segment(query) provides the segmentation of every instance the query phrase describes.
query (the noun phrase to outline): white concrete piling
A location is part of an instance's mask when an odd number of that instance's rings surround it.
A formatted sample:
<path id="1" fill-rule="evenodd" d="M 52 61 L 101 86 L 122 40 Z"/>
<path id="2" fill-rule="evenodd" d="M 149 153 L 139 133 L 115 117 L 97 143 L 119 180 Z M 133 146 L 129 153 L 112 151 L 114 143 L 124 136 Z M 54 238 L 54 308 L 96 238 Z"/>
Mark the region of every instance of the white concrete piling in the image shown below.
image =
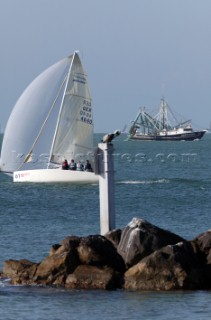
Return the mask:
<path id="1" fill-rule="evenodd" d="M 113 152 L 113 145 L 110 143 L 98 143 L 99 159 L 99 177 L 100 211 L 100 227 L 101 235 L 105 235 L 109 231 L 115 229 L 115 200 L 114 179 L 114 175 Z"/>

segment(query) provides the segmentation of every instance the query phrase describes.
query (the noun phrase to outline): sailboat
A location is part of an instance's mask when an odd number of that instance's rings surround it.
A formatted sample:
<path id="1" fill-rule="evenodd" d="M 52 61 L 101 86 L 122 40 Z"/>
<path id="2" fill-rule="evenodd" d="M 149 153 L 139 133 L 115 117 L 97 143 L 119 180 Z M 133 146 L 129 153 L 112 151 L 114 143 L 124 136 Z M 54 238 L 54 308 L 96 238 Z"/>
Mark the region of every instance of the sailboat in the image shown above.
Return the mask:
<path id="1" fill-rule="evenodd" d="M 66 160 L 69 162 L 73 159 L 82 163 L 88 160 L 94 167 L 93 132 L 93 126 L 92 103 L 87 75 L 83 67 L 77 50 L 73 54 L 59 61 L 45 70 L 36 78 L 31 83 L 22 94 L 16 103 L 8 120 L 4 135 L 2 146 L 0 164 L 0 170 L 3 172 L 13 176 L 13 182 L 60 182 L 87 183 L 98 182 L 98 176 L 91 172 L 72 170 L 62 170 L 62 161 Z"/>
<path id="2" fill-rule="evenodd" d="M 174 113 L 169 106 L 166 100 L 162 97 L 158 112 L 154 115 L 152 115 L 147 111 L 145 107 L 139 109 L 138 113 L 135 119 L 132 123 L 128 131 L 128 140 L 144 140 L 167 141 L 189 141 L 198 140 L 202 138 L 207 130 L 194 130 L 192 127 L 191 120 L 181 121 L 179 122 L 176 118 Z"/>

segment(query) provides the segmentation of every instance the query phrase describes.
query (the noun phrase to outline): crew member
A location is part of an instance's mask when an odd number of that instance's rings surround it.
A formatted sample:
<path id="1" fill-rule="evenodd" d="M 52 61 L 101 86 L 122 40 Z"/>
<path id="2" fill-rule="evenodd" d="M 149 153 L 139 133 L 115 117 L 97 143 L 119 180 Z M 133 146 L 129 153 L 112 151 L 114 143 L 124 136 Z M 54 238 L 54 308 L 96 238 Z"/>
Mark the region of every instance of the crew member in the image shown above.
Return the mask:
<path id="1" fill-rule="evenodd" d="M 70 168 L 70 170 L 76 170 L 76 164 L 74 160 L 72 159 L 69 166 Z"/>
<path id="2" fill-rule="evenodd" d="M 78 160 L 77 167 L 77 171 L 83 171 L 84 169 L 84 168 L 83 164 L 79 161 Z"/>
<path id="3" fill-rule="evenodd" d="M 69 166 L 67 160 L 65 159 L 62 164 L 62 169 L 64 170 L 68 170 L 69 168 Z"/>
<path id="4" fill-rule="evenodd" d="M 85 169 L 85 171 L 92 172 L 93 172 L 93 170 L 89 161 L 90 160 L 86 160 Z"/>

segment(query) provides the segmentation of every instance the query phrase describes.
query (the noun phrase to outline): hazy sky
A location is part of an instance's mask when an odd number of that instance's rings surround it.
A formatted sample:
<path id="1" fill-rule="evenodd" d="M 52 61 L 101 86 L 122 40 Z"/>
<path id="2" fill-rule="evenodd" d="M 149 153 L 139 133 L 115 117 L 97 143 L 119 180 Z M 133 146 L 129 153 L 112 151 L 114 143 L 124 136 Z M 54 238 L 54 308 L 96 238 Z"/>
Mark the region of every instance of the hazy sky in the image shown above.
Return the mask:
<path id="1" fill-rule="evenodd" d="M 16 101 L 28 84 L 41 72 L 54 63 L 79 49 L 82 62 L 88 74 L 93 101 L 94 115 L 94 132 L 110 132 L 116 129 L 121 129 L 135 117 L 140 106 L 147 106 L 154 109 L 160 104 L 160 98 L 164 95 L 172 108 L 202 128 L 209 127 L 211 119 L 211 0 L 0 0 L 0 123 L 4 130 L 7 120 Z"/>

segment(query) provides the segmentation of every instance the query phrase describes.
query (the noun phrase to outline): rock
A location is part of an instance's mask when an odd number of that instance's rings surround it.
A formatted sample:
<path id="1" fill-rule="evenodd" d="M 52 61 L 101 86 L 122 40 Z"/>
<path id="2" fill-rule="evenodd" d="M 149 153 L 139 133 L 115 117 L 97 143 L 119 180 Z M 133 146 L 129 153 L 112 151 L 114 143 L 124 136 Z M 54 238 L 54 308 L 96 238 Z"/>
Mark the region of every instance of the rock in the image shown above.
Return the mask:
<path id="1" fill-rule="evenodd" d="M 30 284 L 33 282 L 32 280 L 39 264 L 30 261 L 25 259 L 17 260 L 12 260 L 12 259 L 4 262 L 3 272 L 3 276 L 6 277 L 11 278 L 11 283 L 14 284 L 26 284 L 24 285 Z"/>
<path id="2" fill-rule="evenodd" d="M 61 244 L 56 244 L 52 245 L 51 250 L 50 248 L 49 256 L 51 256 L 55 254 L 55 253 L 60 254 L 58 253 L 66 252 L 72 250 L 76 250 L 80 242 L 80 237 L 74 236 L 69 236 L 67 237 L 61 241 Z"/>
<path id="3" fill-rule="evenodd" d="M 3 271 L 5 275 L 12 278 L 14 283 L 19 283 L 24 284 L 33 283 L 49 285 L 57 285 L 64 286 L 68 275 L 73 273 L 76 268 L 80 265 L 87 265 L 99 267 L 102 275 L 105 267 L 107 271 L 111 269 L 113 273 L 118 272 L 124 273 L 125 267 L 123 260 L 116 250 L 112 243 L 104 237 L 97 235 L 80 238 L 74 236 L 66 237 L 60 244 L 56 244 L 51 247 L 49 255 L 40 263 L 35 265 L 31 262 L 25 260 L 5 262 L 5 267 Z M 33 272 L 30 272 L 32 268 L 31 266 L 34 266 Z M 107 283 L 105 287 L 109 286 Z"/>
<path id="4" fill-rule="evenodd" d="M 111 268 L 107 267 L 100 268 L 95 266 L 87 265 L 81 265 L 76 268 L 76 270 L 71 274 L 67 276 L 65 287 L 71 289 L 103 289 L 110 290 L 115 289 L 119 286 L 121 277 Z"/>
<path id="5" fill-rule="evenodd" d="M 154 252 L 140 261 L 139 263 L 129 269 L 125 274 L 125 279 L 124 288 L 132 290 L 182 290 L 186 289 L 190 290 L 203 288 L 204 284 L 203 278 L 199 271 L 200 269 L 200 264 L 195 254 L 191 244 L 186 241 L 173 245 L 169 245 L 161 249 Z"/>
<path id="6" fill-rule="evenodd" d="M 203 261 L 208 264 L 211 264 L 211 230 L 205 231 L 207 232 L 202 233 L 195 238 L 193 240 L 194 244 L 195 242 L 201 254 L 201 258 L 205 260 Z"/>
<path id="7" fill-rule="evenodd" d="M 92 235 L 94 236 L 83 237 L 81 240 L 79 245 L 77 249 L 79 257 L 81 264 L 87 265 L 91 265 L 101 267 L 106 266 L 110 267 L 116 271 L 123 272 L 125 271 L 125 266 L 124 262 L 122 258 L 117 252 L 115 248 L 112 243 L 103 236 L 97 235 Z"/>
<path id="8" fill-rule="evenodd" d="M 54 254 L 49 256 L 40 263 L 35 274 L 34 279 L 37 283 L 42 284 L 46 284 L 50 285 L 53 284 L 57 284 L 64 285 L 67 275 L 75 270 L 75 269 L 80 263 L 78 256 L 77 251 L 73 249 L 74 250 L 65 251 L 64 247 L 60 246 L 58 250 Z"/>
<path id="9" fill-rule="evenodd" d="M 74 236 L 69 236 L 67 237 L 63 240 L 61 241 L 61 245 L 64 249 L 64 251 L 68 251 L 71 247 L 71 249 L 75 249 L 79 246 L 81 239 L 80 237 Z"/>
<path id="10" fill-rule="evenodd" d="M 111 241 L 115 248 L 117 248 L 119 244 L 121 238 L 121 234 L 122 230 L 120 229 L 115 229 L 105 234 L 105 237 L 110 241 Z"/>
<path id="11" fill-rule="evenodd" d="M 54 255 L 57 250 L 62 246 L 58 244 L 54 244 L 54 246 L 53 244 L 50 250 L 49 255 L 50 256 Z"/>
<path id="12" fill-rule="evenodd" d="M 151 224 L 147 221 L 142 219 L 137 218 L 133 218 L 131 222 L 122 230 L 120 242 L 117 248 L 117 252 L 122 256 L 127 267 L 133 266 L 137 263 L 142 259 L 153 252 L 167 245 L 172 245 L 185 240 L 179 236 L 168 231 L 157 227 Z"/>
<path id="13" fill-rule="evenodd" d="M 196 249 L 196 253 L 201 263 L 201 274 L 203 275 L 204 279 L 204 288 L 206 289 L 210 289 L 211 287 L 211 230 L 209 230 L 199 235 L 193 240 L 192 241 L 192 245 L 195 245 Z"/>
<path id="14" fill-rule="evenodd" d="M 92 235 L 85 237 L 69 236 L 62 240 L 60 244 L 54 244 L 51 248 L 48 256 L 39 263 L 35 263 L 24 259 L 20 260 L 8 260 L 4 262 L 3 272 L 0 272 L 0 277 L 5 278 L 11 278 L 11 283 L 29 285 L 37 284 L 59 286 L 74 289 L 112 289 L 123 288 L 127 290 L 184 290 L 211 289 L 211 229 L 201 234 L 191 241 L 187 241 L 177 235 L 165 230 L 159 228 L 142 219 L 135 218 L 122 230 L 113 230 L 104 236 L 96 235 Z"/>

